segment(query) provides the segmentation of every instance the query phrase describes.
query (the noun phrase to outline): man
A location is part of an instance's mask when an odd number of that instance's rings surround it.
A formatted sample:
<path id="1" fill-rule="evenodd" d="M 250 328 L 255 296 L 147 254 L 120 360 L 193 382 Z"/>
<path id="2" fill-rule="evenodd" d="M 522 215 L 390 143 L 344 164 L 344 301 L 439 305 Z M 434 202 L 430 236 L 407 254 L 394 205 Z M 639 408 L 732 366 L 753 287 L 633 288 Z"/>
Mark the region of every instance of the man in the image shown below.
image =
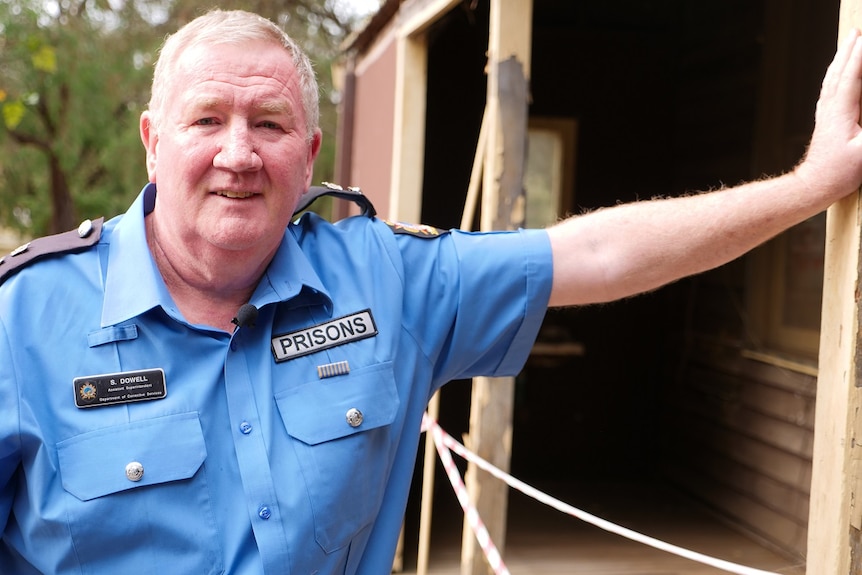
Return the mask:
<path id="1" fill-rule="evenodd" d="M 142 570 L 159 573 L 388 573 L 408 493 L 423 410 L 433 391 L 450 379 L 517 373 L 526 358 L 547 306 L 608 302 L 724 263 L 857 189 L 862 181 L 862 130 L 858 124 L 862 77 L 862 42 L 856 32 L 842 45 L 824 80 L 815 133 L 806 158 L 791 174 L 709 194 L 622 206 L 571 219 L 548 230 L 471 234 L 455 231 L 418 238 L 365 215 L 332 225 L 313 215 L 288 223 L 311 182 L 313 163 L 320 147 L 315 84 L 308 60 L 272 23 L 248 13 L 213 11 L 168 38 L 156 67 L 151 104 L 140 120 L 150 182 L 124 216 L 80 228 L 80 233 L 34 243 L 0 265 L 0 428 L 0 572 L 112 574 Z"/>

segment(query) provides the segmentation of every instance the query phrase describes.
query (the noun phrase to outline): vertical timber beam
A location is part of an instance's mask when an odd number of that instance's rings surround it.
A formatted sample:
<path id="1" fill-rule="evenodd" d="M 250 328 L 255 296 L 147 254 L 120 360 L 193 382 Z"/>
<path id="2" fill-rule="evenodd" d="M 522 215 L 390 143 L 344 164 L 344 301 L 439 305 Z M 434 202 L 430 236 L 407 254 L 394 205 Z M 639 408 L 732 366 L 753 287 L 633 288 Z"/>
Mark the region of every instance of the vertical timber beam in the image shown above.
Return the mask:
<path id="1" fill-rule="evenodd" d="M 426 30 L 458 4 L 460 0 L 402 0 L 398 10 L 397 21 L 395 121 L 393 139 L 393 152 L 391 172 L 390 209 L 387 218 L 410 222 L 421 222 L 422 186 L 424 175 L 425 129 L 426 116 L 428 43 Z"/>
<path id="2" fill-rule="evenodd" d="M 827 231 L 817 397 L 816 402 L 816 419 L 807 558 L 807 575 L 857 575 L 862 572 L 862 413 L 862 374 L 858 349 L 860 338 L 860 200 L 857 192 L 829 208 L 827 215 Z M 842 0 L 840 13 L 839 42 L 852 27 L 862 27 L 862 0 Z"/>
<path id="3" fill-rule="evenodd" d="M 391 172 L 390 209 L 387 218 L 404 221 L 419 222 L 421 218 L 422 185 L 424 174 L 426 92 L 427 82 L 427 42 L 424 34 L 408 35 L 402 32 L 397 37 L 395 117 L 393 140 L 393 154 Z"/>
<path id="4" fill-rule="evenodd" d="M 523 225 L 525 200 L 523 182 L 526 155 L 529 67 L 531 51 L 532 0 L 515 2 L 492 0 L 490 10 L 487 114 L 490 120 L 484 165 L 481 225 L 482 230 L 514 229 Z M 469 442 L 472 450 L 502 470 L 509 470 L 512 439 L 512 418 L 514 399 L 514 378 L 482 378 L 473 379 Z M 470 464 L 465 481 L 471 497 L 496 546 L 502 552 L 504 546 L 508 495 L 508 486 Z M 461 564 L 461 575 L 478 575 L 491 572 L 474 536 L 465 522 Z"/>

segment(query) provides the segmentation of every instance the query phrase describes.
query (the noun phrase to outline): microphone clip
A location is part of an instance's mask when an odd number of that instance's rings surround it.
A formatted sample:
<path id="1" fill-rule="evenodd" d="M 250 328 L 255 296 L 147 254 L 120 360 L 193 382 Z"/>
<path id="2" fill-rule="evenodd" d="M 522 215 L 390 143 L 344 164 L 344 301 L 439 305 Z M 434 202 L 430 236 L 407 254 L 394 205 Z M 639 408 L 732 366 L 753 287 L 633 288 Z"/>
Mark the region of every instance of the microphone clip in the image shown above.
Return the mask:
<path id="1" fill-rule="evenodd" d="M 250 328 L 255 326 L 259 311 L 254 305 L 248 303 L 241 306 L 237 312 L 236 316 L 230 321 L 238 328 Z"/>

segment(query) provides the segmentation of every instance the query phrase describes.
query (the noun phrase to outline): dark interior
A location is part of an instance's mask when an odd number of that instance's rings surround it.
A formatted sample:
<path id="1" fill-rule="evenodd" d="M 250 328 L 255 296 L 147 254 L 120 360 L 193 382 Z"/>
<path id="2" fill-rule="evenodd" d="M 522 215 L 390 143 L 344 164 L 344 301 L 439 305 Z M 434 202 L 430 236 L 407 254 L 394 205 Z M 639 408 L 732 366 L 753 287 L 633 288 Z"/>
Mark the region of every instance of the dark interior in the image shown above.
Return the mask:
<path id="1" fill-rule="evenodd" d="M 767 0 L 624 0 L 617 2 L 558 0 L 535 0 L 530 116 L 577 118 L 578 124 L 575 184 L 565 211 L 575 214 L 619 203 L 715 188 L 754 178 L 753 144 L 759 109 L 763 51 L 769 19 L 780 16 Z M 687 343 L 693 332 L 741 332 L 741 318 L 726 299 L 711 292 L 713 283 L 694 277 L 640 297 L 601 306 L 549 311 L 544 337 L 581 343 L 585 354 L 571 357 L 533 357 L 517 380 L 512 471 L 516 477 L 576 499 L 578 484 L 603 482 L 668 483 L 663 473 L 674 437 L 686 434 L 670 400 L 691 357 Z M 430 30 L 423 222 L 443 228 L 458 227 L 485 102 L 488 2 L 464 2 Z M 802 88 L 791 95 L 786 120 L 800 134 L 810 134 L 819 81 L 834 50 L 838 5 L 825 7 L 811 3 L 797 18 L 806 23 L 806 58 L 793 67 Z M 442 390 L 441 423 L 455 437 L 467 431 L 470 385 L 456 381 Z M 804 153 L 804 139 L 788 143 L 786 170 Z M 420 472 L 418 468 L 407 526 L 415 525 Z M 453 500 L 442 474 L 437 481 L 438 499 Z M 720 273 L 741 276 L 745 268 L 736 262 Z M 408 548 L 414 532 L 407 528 Z"/>

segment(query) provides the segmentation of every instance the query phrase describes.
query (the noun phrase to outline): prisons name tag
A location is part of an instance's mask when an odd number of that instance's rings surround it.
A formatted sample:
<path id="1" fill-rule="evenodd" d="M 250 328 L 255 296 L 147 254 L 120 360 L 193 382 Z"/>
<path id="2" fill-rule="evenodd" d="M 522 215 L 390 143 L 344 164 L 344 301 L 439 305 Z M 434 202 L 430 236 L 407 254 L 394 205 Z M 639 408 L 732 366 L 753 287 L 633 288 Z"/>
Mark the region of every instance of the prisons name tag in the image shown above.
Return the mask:
<path id="1" fill-rule="evenodd" d="M 370 308 L 356 313 L 296 331 L 275 336 L 271 341 L 271 346 L 274 359 L 278 363 L 338 346 L 375 336 L 378 332 Z"/>
<path id="2" fill-rule="evenodd" d="M 166 397 L 166 387 L 164 371 L 160 368 L 108 374 L 78 377 L 73 380 L 75 403 L 78 408 L 87 408 L 160 399 Z"/>

